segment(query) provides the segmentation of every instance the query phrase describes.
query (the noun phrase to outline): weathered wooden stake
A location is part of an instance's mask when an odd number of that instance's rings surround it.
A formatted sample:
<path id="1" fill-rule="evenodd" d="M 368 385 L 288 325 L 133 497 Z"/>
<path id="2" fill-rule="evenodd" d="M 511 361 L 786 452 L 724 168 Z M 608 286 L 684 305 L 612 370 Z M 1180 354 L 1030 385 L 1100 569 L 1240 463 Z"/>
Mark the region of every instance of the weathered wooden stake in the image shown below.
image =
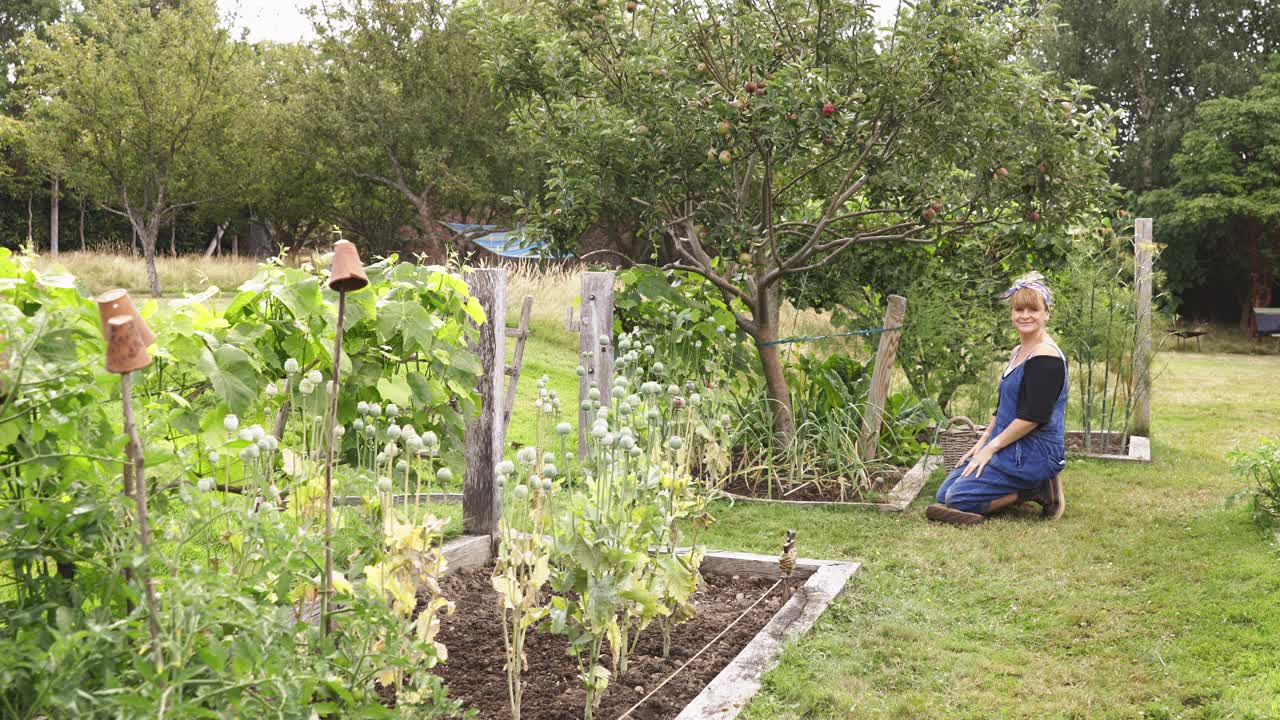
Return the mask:
<path id="1" fill-rule="evenodd" d="M 335 453 L 334 430 L 336 426 L 336 416 L 342 339 L 344 328 L 345 302 L 346 292 L 339 292 L 339 302 L 335 333 L 335 342 L 333 356 L 332 389 L 329 406 L 322 429 L 326 430 L 325 507 L 324 576 L 321 597 L 321 621 L 322 635 L 327 637 L 332 629 L 330 610 L 333 590 L 333 568 L 332 545 L 333 528 L 332 473 Z"/>
<path id="2" fill-rule="evenodd" d="M 144 557 L 149 555 L 151 542 L 148 512 L 144 462 L 141 443 L 136 427 L 131 394 L 132 386 L 132 373 L 121 374 L 122 404 L 125 430 L 128 437 L 126 448 L 126 461 L 132 468 L 132 483 L 139 530 L 140 544 Z M 145 598 L 148 608 L 148 622 L 156 663 L 162 664 L 163 658 L 159 641 L 159 627 L 158 623 L 159 609 L 155 589 L 155 581 L 144 565 L 141 569 L 144 579 Z"/>
<path id="3" fill-rule="evenodd" d="M 470 270 L 467 279 L 472 294 L 480 304 L 487 318 L 470 348 L 481 362 L 482 374 L 479 383 L 479 415 L 468 423 L 465 433 L 465 453 L 466 467 L 463 492 L 463 525 L 465 534 L 492 535 L 496 533 L 501 512 L 501 497 L 495 486 L 495 467 L 502 460 L 503 424 L 503 388 L 505 372 L 505 308 L 506 270 L 487 268 Z"/>
<path id="4" fill-rule="evenodd" d="M 340 371 L 345 313 L 345 299 L 347 292 L 358 290 L 368 286 L 368 280 L 355 246 L 347 240 L 339 240 L 335 244 L 329 288 L 338 292 L 339 301 L 335 331 L 332 376 L 329 401 L 325 421 L 321 427 L 326 436 L 325 485 L 324 575 L 321 596 L 321 622 L 322 636 L 327 637 L 332 631 L 331 609 L 333 590 L 333 569 L 332 546 L 333 530 L 332 515 L 333 504 L 332 483 L 333 467 L 339 448 L 335 447 L 337 420 L 336 414 L 340 389 Z"/>
<path id="5" fill-rule="evenodd" d="M 1152 309 L 1152 294 L 1153 230 L 1151 218 L 1137 218 L 1135 226 L 1135 266 L 1136 322 L 1134 366 L 1134 408 L 1131 434 L 1150 437 L 1151 401 L 1150 368 L 1152 357 L 1151 317 Z"/>
<path id="6" fill-rule="evenodd" d="M 505 335 L 516 339 L 512 363 L 505 369 L 506 375 L 510 378 L 505 391 L 505 395 L 502 422 L 502 438 L 501 443 L 505 445 L 505 439 L 512 415 L 522 367 L 525 344 L 529 334 L 529 322 L 533 301 L 532 295 L 526 295 L 523 300 L 518 328 L 505 328 Z"/>
<path id="7" fill-rule="evenodd" d="M 883 419 L 883 411 L 896 361 L 896 353 L 901 337 L 901 330 L 893 330 L 902 326 L 906 310 L 907 301 L 903 296 L 890 295 L 882 327 L 891 330 L 881 334 L 868 396 L 859 443 L 863 460 L 868 462 L 875 457 L 878 447 L 878 441 Z"/>
<path id="8" fill-rule="evenodd" d="M 580 310 L 580 363 L 587 371 L 580 379 L 579 398 L 579 457 L 585 456 L 587 435 L 593 420 L 593 414 L 581 409 L 582 402 L 588 400 L 588 391 L 593 383 L 599 389 L 601 406 L 609 406 L 614 361 L 612 344 L 615 274 L 611 272 L 587 272 L 582 274 L 582 284 Z"/>

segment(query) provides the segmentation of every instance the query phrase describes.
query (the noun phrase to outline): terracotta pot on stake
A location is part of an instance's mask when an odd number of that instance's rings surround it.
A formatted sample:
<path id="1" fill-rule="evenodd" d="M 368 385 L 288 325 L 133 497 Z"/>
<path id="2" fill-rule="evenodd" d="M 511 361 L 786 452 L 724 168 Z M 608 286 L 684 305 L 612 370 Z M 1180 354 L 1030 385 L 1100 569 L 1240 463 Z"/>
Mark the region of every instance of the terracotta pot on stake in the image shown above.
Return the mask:
<path id="1" fill-rule="evenodd" d="M 333 358 L 332 389 L 324 426 L 327 434 L 327 446 L 325 476 L 325 499 L 324 584 L 321 594 L 321 623 L 323 637 L 331 633 L 331 597 L 333 589 L 332 540 L 332 475 L 335 453 L 336 408 L 339 390 L 341 349 L 343 336 L 346 293 L 364 288 L 368 285 L 368 279 L 362 266 L 356 246 L 347 240 L 340 240 L 335 244 L 329 288 L 338 292 L 339 299 Z"/>
<path id="2" fill-rule="evenodd" d="M 117 288 L 105 292 L 94 298 L 98 305 L 103 332 L 106 338 L 108 331 L 107 323 L 112 317 L 127 316 L 134 318 L 135 322 L 134 326 L 144 347 L 148 347 L 154 343 L 156 337 L 140 315 L 127 291 Z"/>
<path id="3" fill-rule="evenodd" d="M 124 426 L 127 437 L 125 470 L 126 486 L 130 485 L 136 508 L 140 542 L 144 560 L 138 569 L 144 580 L 144 588 L 150 634 L 157 665 L 162 664 L 163 659 L 159 643 L 158 610 L 154 581 L 146 571 L 145 560 L 149 554 L 151 541 L 148 515 L 143 453 L 137 430 L 132 401 L 132 373 L 149 365 L 151 361 L 140 330 L 146 326 L 129 314 L 120 314 L 106 318 L 106 370 L 121 375 L 121 392 Z M 132 483 L 128 482 L 131 473 Z"/>

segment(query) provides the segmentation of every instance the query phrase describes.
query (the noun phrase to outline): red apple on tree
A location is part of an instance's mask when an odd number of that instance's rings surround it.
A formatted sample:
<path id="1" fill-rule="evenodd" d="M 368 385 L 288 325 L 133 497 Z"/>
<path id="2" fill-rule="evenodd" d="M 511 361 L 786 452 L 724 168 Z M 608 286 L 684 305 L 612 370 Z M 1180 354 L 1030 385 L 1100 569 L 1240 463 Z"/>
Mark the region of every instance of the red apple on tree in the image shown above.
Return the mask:
<path id="1" fill-rule="evenodd" d="M 1039 223 L 1041 219 L 1041 214 L 1037 211 L 1034 210 L 1029 213 L 1028 218 L 1032 223 Z"/>
<path id="2" fill-rule="evenodd" d="M 821 111 L 824 117 L 830 117 L 834 114 L 836 109 L 834 105 L 828 101 L 823 104 Z"/>
<path id="3" fill-rule="evenodd" d="M 1007 178 L 1009 174 L 1008 168 L 1003 167 L 999 167 L 996 171 L 997 175 L 1002 178 Z"/>

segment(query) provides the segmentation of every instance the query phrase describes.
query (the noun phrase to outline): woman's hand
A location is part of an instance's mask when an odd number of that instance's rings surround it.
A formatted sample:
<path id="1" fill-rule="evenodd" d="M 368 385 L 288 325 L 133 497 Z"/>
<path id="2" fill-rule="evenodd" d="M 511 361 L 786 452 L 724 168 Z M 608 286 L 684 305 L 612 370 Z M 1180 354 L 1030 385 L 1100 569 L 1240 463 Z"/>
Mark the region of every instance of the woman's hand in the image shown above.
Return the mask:
<path id="1" fill-rule="evenodd" d="M 963 465 L 983 446 L 987 439 L 985 435 L 984 435 L 968 450 L 964 453 L 958 461 L 957 466 Z"/>
<path id="2" fill-rule="evenodd" d="M 993 444 L 987 444 L 973 455 L 971 460 L 965 468 L 963 475 L 967 477 L 972 477 L 976 478 L 980 477 L 982 471 L 990 461 L 997 451 Z"/>

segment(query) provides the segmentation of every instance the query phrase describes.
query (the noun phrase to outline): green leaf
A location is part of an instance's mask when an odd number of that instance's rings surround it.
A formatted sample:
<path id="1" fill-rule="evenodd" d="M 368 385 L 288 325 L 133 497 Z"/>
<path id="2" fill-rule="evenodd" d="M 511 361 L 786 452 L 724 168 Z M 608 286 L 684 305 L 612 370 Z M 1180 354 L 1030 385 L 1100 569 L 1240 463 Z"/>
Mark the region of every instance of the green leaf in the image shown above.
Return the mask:
<path id="1" fill-rule="evenodd" d="M 218 395 L 233 413 L 242 414 L 252 406 L 257 394 L 257 372 L 252 360 L 245 352 L 232 345 L 222 345 L 215 351 L 204 350 L 197 364 L 198 370 L 207 377 Z"/>

